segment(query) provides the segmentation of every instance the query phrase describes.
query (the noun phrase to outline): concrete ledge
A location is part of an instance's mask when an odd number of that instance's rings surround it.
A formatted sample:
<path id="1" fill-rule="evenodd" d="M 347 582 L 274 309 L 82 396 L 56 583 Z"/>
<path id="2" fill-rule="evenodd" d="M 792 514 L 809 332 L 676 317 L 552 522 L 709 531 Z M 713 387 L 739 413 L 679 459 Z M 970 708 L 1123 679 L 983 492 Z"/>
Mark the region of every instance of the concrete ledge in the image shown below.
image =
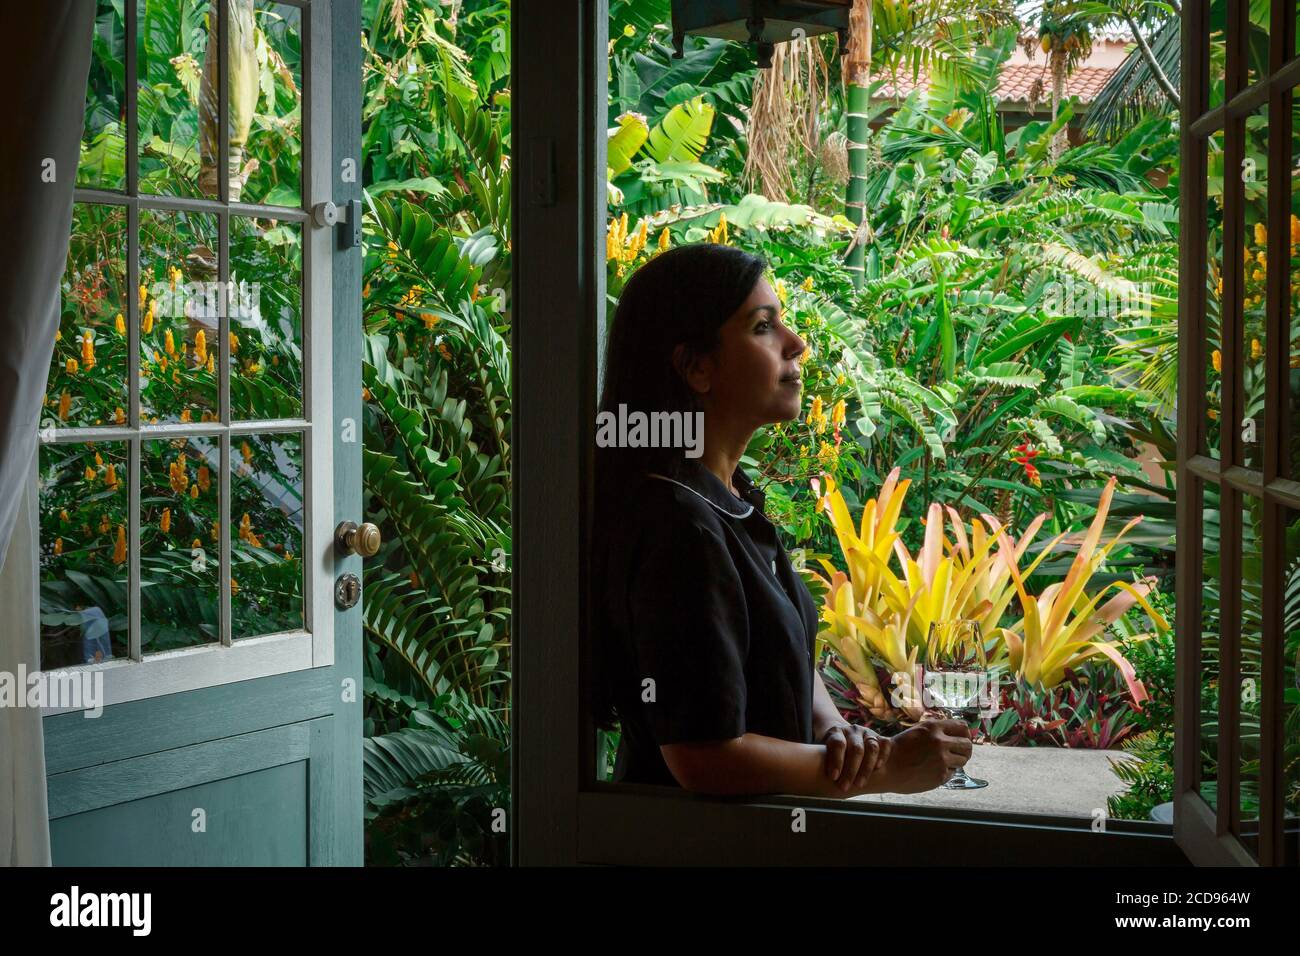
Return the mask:
<path id="1" fill-rule="evenodd" d="M 1127 786 L 1112 771 L 1111 760 L 1118 762 L 1135 759 L 1122 751 L 1029 747 L 1001 747 L 979 743 L 965 769 L 970 776 L 988 781 L 988 786 L 977 790 L 953 791 L 940 789 L 914 794 L 869 794 L 849 799 L 879 803 L 1069 816 L 1094 817 L 1097 809 L 1105 810 L 1108 796 L 1123 792 Z"/>

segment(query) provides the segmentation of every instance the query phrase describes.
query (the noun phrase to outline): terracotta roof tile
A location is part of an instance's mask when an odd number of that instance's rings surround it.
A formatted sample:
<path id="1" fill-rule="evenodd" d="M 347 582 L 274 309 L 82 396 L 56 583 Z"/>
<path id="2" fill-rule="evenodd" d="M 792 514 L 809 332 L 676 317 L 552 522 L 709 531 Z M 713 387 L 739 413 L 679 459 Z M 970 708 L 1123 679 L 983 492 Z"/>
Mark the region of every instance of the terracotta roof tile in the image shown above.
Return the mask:
<path id="1" fill-rule="evenodd" d="M 1042 80 L 1043 92 L 1041 102 L 1049 102 L 1051 77 L 1045 64 L 1009 64 L 1003 66 L 999 79 L 997 94 L 1002 103 L 1028 103 L 1031 88 L 1036 81 Z M 1115 70 L 1107 67 L 1085 67 L 1077 68 L 1066 82 L 1066 96 L 1077 97 L 1083 103 L 1090 103 L 1095 99 Z M 917 88 L 924 90 L 928 87 L 928 77 L 923 71 L 915 84 L 908 75 L 899 75 L 897 79 L 897 95 L 904 98 Z M 887 75 L 877 75 L 872 79 L 882 79 L 886 81 L 875 95 L 878 99 L 895 98 L 894 80 Z"/>

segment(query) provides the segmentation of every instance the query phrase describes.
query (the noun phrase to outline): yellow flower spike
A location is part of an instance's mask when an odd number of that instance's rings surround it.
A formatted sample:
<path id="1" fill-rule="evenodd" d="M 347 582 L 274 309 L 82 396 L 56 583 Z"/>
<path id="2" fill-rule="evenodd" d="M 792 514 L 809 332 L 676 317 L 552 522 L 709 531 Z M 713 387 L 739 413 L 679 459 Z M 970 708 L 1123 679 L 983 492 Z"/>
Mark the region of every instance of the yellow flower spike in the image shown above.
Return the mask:
<path id="1" fill-rule="evenodd" d="M 239 537 L 246 540 L 251 532 L 251 518 L 249 513 L 244 513 L 241 519 L 239 529 Z"/>
<path id="2" fill-rule="evenodd" d="M 1264 223 L 1256 223 L 1254 227 L 1254 236 L 1256 244 L 1262 246 L 1266 244 L 1267 240 L 1267 231 Z"/>
<path id="3" fill-rule="evenodd" d="M 143 334 L 149 334 L 152 332 L 154 324 L 154 303 L 150 302 L 142 318 L 141 327 Z"/>
<path id="4" fill-rule="evenodd" d="M 813 291 L 814 285 L 814 281 L 813 276 L 810 275 L 801 283 L 800 288 L 807 293 Z"/>
<path id="5" fill-rule="evenodd" d="M 232 576 L 230 584 L 231 592 L 232 596 L 237 594 L 239 591 L 239 586 L 236 579 Z"/>
<path id="6" fill-rule="evenodd" d="M 814 396 L 807 419 L 807 423 L 811 425 L 816 420 L 822 416 L 823 412 L 823 401 L 821 396 Z"/>
<path id="7" fill-rule="evenodd" d="M 160 529 L 164 534 L 170 532 L 171 516 L 170 508 L 165 508 L 162 513 L 160 524 Z"/>
<path id="8" fill-rule="evenodd" d="M 208 353 L 206 367 L 207 372 L 210 374 L 215 374 L 214 355 L 213 353 Z"/>
<path id="9" fill-rule="evenodd" d="M 65 522 L 70 520 L 68 511 L 65 509 L 61 509 L 60 514 L 60 519 Z"/>
<path id="10" fill-rule="evenodd" d="M 199 485 L 192 485 L 190 490 L 190 494 L 192 499 L 198 499 L 200 492 Z"/>
<path id="11" fill-rule="evenodd" d="M 184 423 L 188 423 L 192 421 L 191 409 L 187 408 L 181 412 L 180 418 L 180 422 Z"/>
<path id="12" fill-rule="evenodd" d="M 170 288 L 175 291 L 177 284 L 183 276 L 181 269 L 174 267 L 169 267 L 168 273 L 169 273 Z"/>
<path id="13" fill-rule="evenodd" d="M 125 424 L 127 420 L 126 414 L 123 408 L 117 407 L 115 410 L 114 420 L 116 424 L 121 425 Z"/>
<path id="14" fill-rule="evenodd" d="M 1253 338 L 1251 342 L 1251 355 L 1252 359 L 1259 359 L 1263 354 L 1263 350 L 1262 345 L 1259 339 Z"/>
<path id="15" fill-rule="evenodd" d="M 148 297 L 148 292 L 147 287 L 143 284 L 138 285 L 138 308 L 142 311 L 145 309 Z"/>
<path id="16" fill-rule="evenodd" d="M 788 291 L 783 280 L 777 280 L 774 291 L 776 292 L 779 300 L 783 306 L 787 303 L 788 297 Z"/>
<path id="17" fill-rule="evenodd" d="M 208 466 L 204 465 L 199 468 L 198 473 L 198 486 L 203 493 L 207 493 L 210 487 L 210 472 Z"/>
<path id="18" fill-rule="evenodd" d="M 195 341 L 195 348 L 196 364 L 201 365 L 206 365 L 208 356 L 205 332 L 201 329 L 196 332 Z"/>
<path id="19" fill-rule="evenodd" d="M 164 343 L 164 347 L 167 354 L 170 357 L 174 356 L 176 351 L 173 333 L 171 329 L 168 329 L 165 334 Z"/>
<path id="20" fill-rule="evenodd" d="M 74 358 L 70 357 L 66 360 L 65 367 L 65 372 L 69 375 L 75 375 L 78 370 L 78 361 Z"/>
<path id="21" fill-rule="evenodd" d="M 61 392 L 59 407 L 59 419 L 65 421 L 67 420 L 70 410 L 70 395 L 66 389 Z"/>
<path id="22" fill-rule="evenodd" d="M 172 370 L 172 380 L 174 384 L 179 385 L 181 384 L 179 375 L 180 367 L 178 366 Z"/>
<path id="23" fill-rule="evenodd" d="M 115 329 L 119 335 L 125 335 L 126 331 L 125 320 L 122 314 L 118 313 L 115 317 Z"/>
<path id="24" fill-rule="evenodd" d="M 251 465 L 253 456 L 252 450 L 247 441 L 243 441 L 240 446 L 241 454 L 246 465 Z"/>
<path id="25" fill-rule="evenodd" d="M 1222 368 L 1222 363 L 1221 352 L 1217 349 L 1212 352 L 1211 358 L 1213 367 L 1216 372 L 1221 372 Z"/>
<path id="26" fill-rule="evenodd" d="M 661 252 L 670 248 L 670 233 L 668 228 L 666 225 L 660 233 L 657 244 L 657 250 Z"/>
<path id="27" fill-rule="evenodd" d="M 87 370 L 91 369 L 95 366 L 96 362 L 94 351 L 93 335 L 91 331 L 87 330 L 83 335 L 82 344 L 82 363 Z"/>
<path id="28" fill-rule="evenodd" d="M 845 423 L 846 417 L 846 402 L 841 398 L 833 407 L 830 420 L 833 427 L 840 427 Z"/>
<path id="29" fill-rule="evenodd" d="M 103 467 L 104 462 L 100 453 L 96 452 L 95 457 L 96 467 Z"/>
<path id="30" fill-rule="evenodd" d="M 111 527 L 108 515 L 105 512 L 101 517 L 101 521 L 99 527 L 99 531 L 102 533 L 107 533 Z"/>
<path id="31" fill-rule="evenodd" d="M 200 538 L 194 538 L 191 544 L 191 550 L 197 550 L 202 548 L 202 543 Z"/>
<path id="32" fill-rule="evenodd" d="M 91 482 L 95 479 L 96 473 L 93 467 L 88 465 L 85 470 L 84 476 L 86 481 Z"/>
<path id="33" fill-rule="evenodd" d="M 215 520 L 211 527 L 211 539 L 215 542 L 219 542 L 219 525 Z"/>
<path id="34" fill-rule="evenodd" d="M 838 374 L 836 380 L 836 384 L 840 386 L 844 385 L 845 381 L 845 376 L 842 374 Z"/>
<path id="35" fill-rule="evenodd" d="M 106 484 L 108 488 L 116 489 L 118 485 L 118 480 L 114 464 L 110 463 L 108 466 L 106 474 Z"/>
<path id="36" fill-rule="evenodd" d="M 53 552 L 56 555 L 61 555 L 63 551 L 63 542 L 61 537 L 57 537 L 55 541 Z"/>
<path id="37" fill-rule="evenodd" d="M 62 338 L 62 334 L 61 330 L 56 330 L 55 340 L 59 342 Z"/>
<path id="38" fill-rule="evenodd" d="M 1218 414 L 1215 409 L 1212 408 L 1207 410 L 1208 417 L 1212 420 L 1218 420 Z"/>

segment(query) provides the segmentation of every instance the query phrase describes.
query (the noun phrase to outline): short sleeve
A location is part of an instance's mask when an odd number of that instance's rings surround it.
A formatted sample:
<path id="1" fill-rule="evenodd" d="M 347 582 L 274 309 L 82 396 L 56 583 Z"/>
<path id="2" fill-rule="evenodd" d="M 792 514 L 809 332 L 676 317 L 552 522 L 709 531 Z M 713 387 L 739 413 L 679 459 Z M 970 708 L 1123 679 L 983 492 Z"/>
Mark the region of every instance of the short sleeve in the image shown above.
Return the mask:
<path id="1" fill-rule="evenodd" d="M 650 529 L 629 582 L 629 627 L 634 660 L 636 693 L 658 744 L 732 739 L 745 734 L 746 686 L 744 669 L 748 651 L 748 621 L 743 589 L 732 558 L 719 532 L 695 522 L 689 515 L 679 515 L 662 526 Z"/>

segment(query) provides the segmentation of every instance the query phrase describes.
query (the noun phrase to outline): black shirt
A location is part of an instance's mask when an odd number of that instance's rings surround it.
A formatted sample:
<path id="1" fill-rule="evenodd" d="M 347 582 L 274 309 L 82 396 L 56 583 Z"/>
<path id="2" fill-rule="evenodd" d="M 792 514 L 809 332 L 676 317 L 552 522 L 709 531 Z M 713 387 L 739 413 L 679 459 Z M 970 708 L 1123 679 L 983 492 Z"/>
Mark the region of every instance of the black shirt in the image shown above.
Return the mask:
<path id="1" fill-rule="evenodd" d="M 792 566 L 763 510 L 764 497 L 738 468 L 732 480 L 745 499 L 735 497 L 719 479 L 696 461 L 687 458 L 681 473 L 672 479 L 651 475 L 627 496 L 627 505 L 607 531 L 608 548 L 598 568 L 604 591 L 602 635 L 610 661 L 611 691 L 623 731 L 614 776 L 620 782 L 677 785 L 659 750 L 660 745 L 688 741 L 720 741 L 752 733 L 812 744 L 813 652 L 819 619 L 812 598 Z"/>

